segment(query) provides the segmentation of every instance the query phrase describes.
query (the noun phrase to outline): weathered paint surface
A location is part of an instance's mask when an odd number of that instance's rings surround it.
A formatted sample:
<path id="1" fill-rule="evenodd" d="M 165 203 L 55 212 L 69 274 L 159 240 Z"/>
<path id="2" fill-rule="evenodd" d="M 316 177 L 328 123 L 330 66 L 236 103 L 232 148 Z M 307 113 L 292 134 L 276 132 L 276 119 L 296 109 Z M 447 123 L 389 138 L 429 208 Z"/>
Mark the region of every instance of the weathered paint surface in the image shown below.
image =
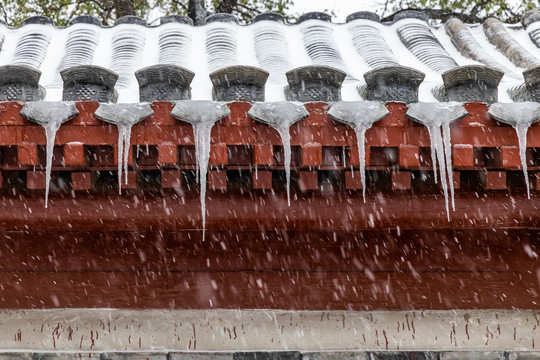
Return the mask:
<path id="1" fill-rule="evenodd" d="M 540 342 L 540 316 L 539 312 L 526 310 L 516 311 L 465 310 L 439 311 L 383 311 L 361 312 L 327 311 L 214 310 L 153 310 L 58 309 L 54 310 L 5 310 L 0 313 L 0 351 L 53 351 L 84 352 L 115 351 L 156 351 L 163 350 L 196 351 L 277 351 L 288 350 L 309 351 L 416 350 L 483 350 L 530 351 L 536 349 Z"/>

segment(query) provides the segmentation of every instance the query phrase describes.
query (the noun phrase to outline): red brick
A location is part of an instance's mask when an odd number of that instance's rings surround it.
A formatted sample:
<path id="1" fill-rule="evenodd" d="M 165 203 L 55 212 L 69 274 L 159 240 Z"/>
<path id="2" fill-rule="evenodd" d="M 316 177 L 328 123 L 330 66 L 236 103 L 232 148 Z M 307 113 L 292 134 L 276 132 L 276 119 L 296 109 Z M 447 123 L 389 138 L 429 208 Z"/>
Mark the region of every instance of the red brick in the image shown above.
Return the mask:
<path id="1" fill-rule="evenodd" d="M 68 143 L 63 146 L 64 158 L 64 163 L 66 166 L 85 165 L 84 146 L 82 143 Z"/>
<path id="2" fill-rule="evenodd" d="M 87 190 L 91 189 L 91 173 L 89 172 L 72 172 L 71 174 L 72 186 L 73 190 Z"/>
<path id="3" fill-rule="evenodd" d="M 46 172 L 44 171 L 27 171 L 27 188 L 30 189 L 45 189 L 46 185 Z"/>
<path id="4" fill-rule="evenodd" d="M 495 127 L 499 124 L 493 119 L 487 115 L 488 105 L 484 103 L 478 102 L 471 102 L 463 104 L 463 105 L 469 114 L 457 123 L 460 127 Z"/>
<path id="5" fill-rule="evenodd" d="M 474 149 L 473 145 L 467 144 L 454 144 L 453 147 L 453 157 L 452 162 L 453 166 L 462 167 L 470 167 L 474 166 Z"/>
<path id="6" fill-rule="evenodd" d="M 353 136 L 354 132 L 351 128 L 347 126 L 330 119 L 332 123 L 328 126 L 323 127 L 317 130 L 319 131 L 321 141 L 314 138 L 309 140 L 324 143 L 324 146 L 345 146 L 355 144 L 356 140 Z"/>
<path id="7" fill-rule="evenodd" d="M 318 175 L 317 171 L 300 171 L 299 174 L 299 187 L 301 191 L 316 190 L 318 189 Z"/>
<path id="8" fill-rule="evenodd" d="M 353 166 L 358 166 L 360 165 L 358 148 L 357 146 L 351 146 L 349 149 L 349 164 Z M 366 145 L 365 150 L 365 164 L 368 165 L 370 164 L 371 151 L 371 147 Z"/>
<path id="9" fill-rule="evenodd" d="M 363 188 L 361 181 L 361 175 L 359 171 L 346 171 L 345 174 L 345 181 L 346 189 L 350 190 L 361 189 Z"/>
<path id="10" fill-rule="evenodd" d="M 420 167 L 419 152 L 419 147 L 414 145 L 399 145 L 399 165 L 403 167 Z"/>
<path id="11" fill-rule="evenodd" d="M 22 111 L 23 103 L 19 102 L 12 101 L 10 102 L 0 102 L 0 125 L 38 125 L 32 123 L 24 118 L 20 114 L 21 109 Z"/>
<path id="12" fill-rule="evenodd" d="M 247 102 L 235 101 L 237 102 L 232 102 L 228 104 L 228 106 L 231 112 L 230 116 L 226 117 L 221 121 L 221 125 L 228 126 L 255 126 L 255 120 L 248 116 L 248 112 L 251 106 L 251 104 Z"/>
<path id="13" fill-rule="evenodd" d="M 540 191 L 540 173 L 536 173 L 535 176 L 536 180 L 534 186 L 535 186 L 534 189 L 538 191 L 539 189 Z"/>
<path id="14" fill-rule="evenodd" d="M 215 191 L 219 190 L 224 191 L 228 190 L 227 189 L 227 180 L 226 171 L 222 170 L 212 170 L 208 172 L 208 188 Z"/>
<path id="15" fill-rule="evenodd" d="M 159 164 L 163 165 L 178 164 L 178 148 L 176 144 L 170 143 L 163 143 L 158 145 L 158 160 Z"/>
<path id="16" fill-rule="evenodd" d="M 228 157 L 227 144 L 225 143 L 221 143 L 217 144 L 211 144 L 209 163 L 211 165 L 227 165 L 228 163 Z"/>
<path id="17" fill-rule="evenodd" d="M 170 114 L 175 105 L 174 103 L 163 101 L 156 101 L 151 104 L 152 109 L 155 113 L 140 124 L 149 126 L 156 125 L 177 125 L 181 122 Z"/>
<path id="18" fill-rule="evenodd" d="M 87 126 L 99 126 L 104 124 L 104 122 L 96 118 L 94 114 L 100 104 L 96 102 L 82 101 L 76 103 L 76 107 L 79 112 L 78 116 L 66 123 L 64 126 L 78 125 Z"/>
<path id="19" fill-rule="evenodd" d="M 366 134 L 366 144 L 375 147 L 397 147 L 402 144 L 414 144 L 420 146 L 422 145 L 421 138 L 425 129 L 424 127 L 410 127 L 406 128 L 390 127 L 372 127 Z M 429 146 L 429 138 L 426 130 L 427 143 Z"/>
<path id="20" fill-rule="evenodd" d="M 392 189 L 397 190 L 409 190 L 411 187 L 411 172 L 405 171 L 400 171 L 398 172 L 393 172 L 392 175 Z"/>
<path id="21" fill-rule="evenodd" d="M 20 165 L 38 165 L 38 158 L 37 145 L 34 143 L 23 143 L 25 142 L 17 144 L 17 155 L 18 159 L 17 160 Z"/>
<path id="22" fill-rule="evenodd" d="M 519 147 L 515 146 L 503 146 L 501 147 L 500 147 L 502 158 L 502 165 L 505 167 L 520 168 L 521 166 L 521 161 L 519 153 Z"/>
<path id="23" fill-rule="evenodd" d="M 264 144 L 254 145 L 254 159 L 255 165 L 273 165 L 274 163 L 273 145 Z"/>
<path id="24" fill-rule="evenodd" d="M 282 141 L 281 137 L 278 131 L 268 125 L 261 123 L 257 123 L 254 127 L 255 139 L 255 143 L 262 144 L 281 145 Z M 290 127 L 290 132 L 292 137 L 292 131 Z M 293 127 L 297 127 L 294 124 Z"/>
<path id="25" fill-rule="evenodd" d="M 263 171 L 260 170 L 252 172 L 252 177 L 253 188 L 256 189 L 271 189 L 272 187 L 272 171 Z"/>
<path id="26" fill-rule="evenodd" d="M 181 188 L 181 179 L 182 175 L 180 170 L 172 169 L 168 170 L 162 170 L 161 175 L 162 187 L 165 188 Z"/>
<path id="27" fill-rule="evenodd" d="M 220 126 L 216 124 L 213 129 L 212 136 L 212 142 L 219 143 L 217 142 L 225 143 L 228 145 L 248 145 L 257 142 L 257 134 L 255 130 L 257 126 Z"/>
<path id="28" fill-rule="evenodd" d="M 310 116 L 302 121 L 301 122 L 303 126 L 319 127 L 325 126 L 331 124 L 331 119 L 328 118 L 327 113 L 329 106 L 327 103 L 321 102 L 313 102 L 304 104 L 305 108 L 310 114 Z"/>
<path id="29" fill-rule="evenodd" d="M 305 143 L 314 142 L 322 143 L 321 129 L 316 127 L 310 127 L 305 125 L 302 120 L 290 126 L 291 145 L 301 145 Z M 274 142 L 275 145 L 282 144 L 281 138 L 276 142 Z"/>
<path id="30" fill-rule="evenodd" d="M 137 188 L 137 173 L 134 171 L 129 171 L 127 172 L 128 176 L 128 181 L 126 185 L 125 180 L 125 175 L 126 174 L 122 173 L 122 180 L 121 178 L 122 183 L 121 185 L 122 189 L 132 189 Z"/>
<path id="31" fill-rule="evenodd" d="M 504 171 L 488 171 L 486 177 L 486 189 L 491 190 L 505 190 L 506 188 L 506 172 Z"/>
<path id="32" fill-rule="evenodd" d="M 406 104 L 397 102 L 390 102 L 386 104 L 386 106 L 390 113 L 389 115 L 377 122 L 372 125 L 378 127 L 409 127 L 413 126 L 413 121 L 407 118 L 405 115 L 408 109 Z"/>
<path id="33" fill-rule="evenodd" d="M 322 145 L 319 143 L 310 142 L 303 145 L 302 148 L 302 166 L 318 166 L 322 165 Z"/>

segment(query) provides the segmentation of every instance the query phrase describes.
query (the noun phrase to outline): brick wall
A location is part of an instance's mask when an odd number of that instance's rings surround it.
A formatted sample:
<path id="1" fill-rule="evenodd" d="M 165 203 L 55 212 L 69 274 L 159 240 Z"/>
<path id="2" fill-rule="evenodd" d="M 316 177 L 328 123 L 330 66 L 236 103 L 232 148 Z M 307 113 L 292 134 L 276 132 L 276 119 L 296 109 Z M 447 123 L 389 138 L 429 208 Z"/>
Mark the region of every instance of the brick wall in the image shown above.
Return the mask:
<path id="1" fill-rule="evenodd" d="M 249 103 L 230 103 L 232 114 L 215 125 L 212 132 L 209 180 L 211 189 L 219 190 L 283 189 L 283 153 L 281 141 L 277 131 L 248 117 Z M 451 132 L 455 187 L 463 192 L 509 189 L 520 192 L 525 191 L 515 130 L 486 116 L 487 106 L 481 103 L 469 103 L 464 105 L 469 112 L 468 116 L 452 125 Z M 330 119 L 326 114 L 329 105 L 323 103 L 307 103 L 311 116 L 291 127 L 293 191 L 299 192 L 312 190 L 333 191 L 358 190 L 361 186 L 357 169 L 359 164 L 354 131 L 349 127 Z M 388 102 L 389 116 L 375 124 L 366 134 L 366 161 L 369 192 L 414 190 L 421 193 L 440 192 L 431 175 L 430 141 L 426 128 L 405 118 L 406 104 Z M 191 126 L 169 116 L 173 104 L 165 102 L 153 103 L 154 116 L 133 127 L 128 188 L 151 190 L 180 187 L 189 190 L 196 187 L 194 178 L 188 175 L 194 168 L 194 146 Z M 63 125 L 57 133 L 53 161 L 53 193 L 74 190 L 113 191 L 114 182 L 108 182 L 109 172 L 117 171 L 117 129 L 96 119 L 93 115 L 98 103 L 78 103 L 79 116 Z M 6 102 L 0 105 L 0 125 L 4 126 L 0 139 L 0 162 L 4 191 L 16 184 L 18 189 L 44 189 L 45 142 L 44 129 L 24 119 L 19 114 L 22 104 Z M 540 126 L 538 122 L 529 129 L 527 158 L 533 190 L 540 189 L 536 173 L 540 170 Z"/>
<path id="2" fill-rule="evenodd" d="M 127 192 L 117 195 L 117 128 L 93 118 L 97 103 L 78 103 L 79 116 L 63 125 L 57 133 L 53 162 L 53 183 L 49 209 L 43 207 L 45 136 L 42 128 L 19 117 L 21 103 L 0 103 L 0 169 L 2 173 L 1 223 L 0 304 L 5 308 L 104 307 L 131 308 L 196 308 L 349 309 L 353 310 L 404 309 L 537 308 L 537 260 L 540 218 L 535 199 L 527 200 L 516 153 L 517 139 L 514 130 L 487 117 L 484 103 L 465 104 L 470 115 L 452 125 L 456 209 L 447 221 L 441 190 L 432 182 L 428 130 L 405 118 L 406 105 L 389 102 L 390 115 L 373 126 L 366 134 L 368 197 L 366 204 L 361 198 L 354 130 L 327 118 L 327 103 L 307 103 L 311 116 L 291 127 L 293 190 L 290 208 L 286 202 L 281 141 L 277 131 L 246 116 L 249 103 L 230 103 L 232 115 L 213 127 L 207 205 L 207 241 L 202 241 L 200 203 L 196 180 L 192 126 L 170 117 L 173 103 L 153 103 L 154 116 L 133 127 Z M 531 178 L 539 171 L 536 150 L 540 145 L 539 124 L 529 129 L 528 150 Z"/>

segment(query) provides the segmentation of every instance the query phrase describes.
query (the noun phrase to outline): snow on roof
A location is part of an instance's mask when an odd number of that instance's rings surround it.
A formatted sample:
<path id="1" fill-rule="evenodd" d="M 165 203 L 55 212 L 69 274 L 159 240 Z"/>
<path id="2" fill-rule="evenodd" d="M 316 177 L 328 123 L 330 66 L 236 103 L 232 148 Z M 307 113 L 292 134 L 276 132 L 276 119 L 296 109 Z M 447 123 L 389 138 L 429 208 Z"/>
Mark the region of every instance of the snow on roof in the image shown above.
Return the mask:
<path id="1" fill-rule="evenodd" d="M 366 84 L 364 74 L 381 67 L 403 66 L 426 74 L 419 87 L 418 102 L 444 101 L 449 91 L 444 87 L 442 74 L 462 66 L 487 66 L 491 71 L 456 71 L 469 79 L 488 73 L 491 79 L 503 76 L 498 86 L 498 101 L 509 102 L 527 98 L 527 85 L 522 74 L 524 70 L 540 66 L 540 17 L 536 9 L 525 15 L 523 25 L 508 25 L 491 18 L 480 24 L 467 25 L 456 19 L 451 19 L 443 26 L 430 26 L 427 17 L 420 12 L 408 11 L 397 14 L 393 23 L 380 23 L 378 15 L 368 12 L 358 12 L 350 15 L 345 24 L 332 23 L 329 16 L 323 13 L 308 13 L 301 16 L 297 24 L 289 24 L 278 14 L 262 14 L 254 18 L 252 24 L 246 26 L 238 24 L 235 17 L 227 14 L 216 14 L 208 17 L 206 25 L 195 27 L 189 18 L 178 16 L 163 17 L 158 26 L 148 26 L 143 19 L 130 16 L 118 19 L 113 26 L 102 26 L 98 19 L 87 16 L 75 18 L 68 27 L 55 27 L 51 20 L 45 17 L 29 17 L 20 28 L 12 28 L 0 23 L 0 66 L 19 65 L 41 71 L 39 84 L 45 91 L 45 100 L 53 101 L 63 100 L 63 78 L 60 71 L 76 66 L 92 65 L 101 67 L 118 75 L 115 87 L 120 103 L 135 103 L 140 101 L 137 71 L 153 65 L 174 65 L 194 73 L 190 95 L 193 100 L 212 100 L 213 86 L 210 74 L 229 66 L 248 66 L 262 69 L 269 74 L 264 88 L 266 100 L 275 101 L 287 100 L 286 95 L 291 70 L 307 66 L 320 66 L 334 68 L 346 74 L 341 90 L 341 100 L 363 100 L 373 84 Z M 104 74 L 110 79 L 115 74 Z"/>

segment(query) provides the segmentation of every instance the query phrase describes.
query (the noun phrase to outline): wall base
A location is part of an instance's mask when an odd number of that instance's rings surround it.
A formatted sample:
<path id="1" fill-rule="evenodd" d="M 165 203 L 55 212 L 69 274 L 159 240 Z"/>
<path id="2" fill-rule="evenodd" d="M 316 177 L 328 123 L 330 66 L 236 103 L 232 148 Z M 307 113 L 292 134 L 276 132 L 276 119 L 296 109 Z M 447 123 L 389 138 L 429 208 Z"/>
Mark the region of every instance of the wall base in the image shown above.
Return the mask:
<path id="1" fill-rule="evenodd" d="M 119 310 L 97 309 L 53 309 L 47 310 L 5 310 L 0 313 L 0 349 L 18 352 L 70 352 L 80 353 L 107 352 L 232 352 L 275 351 L 328 352 L 341 351 L 466 351 L 534 351 L 540 340 L 539 316 L 537 312 L 526 310 L 515 311 L 505 310 L 387 311 L 354 312 L 340 311 L 219 310 Z"/>

